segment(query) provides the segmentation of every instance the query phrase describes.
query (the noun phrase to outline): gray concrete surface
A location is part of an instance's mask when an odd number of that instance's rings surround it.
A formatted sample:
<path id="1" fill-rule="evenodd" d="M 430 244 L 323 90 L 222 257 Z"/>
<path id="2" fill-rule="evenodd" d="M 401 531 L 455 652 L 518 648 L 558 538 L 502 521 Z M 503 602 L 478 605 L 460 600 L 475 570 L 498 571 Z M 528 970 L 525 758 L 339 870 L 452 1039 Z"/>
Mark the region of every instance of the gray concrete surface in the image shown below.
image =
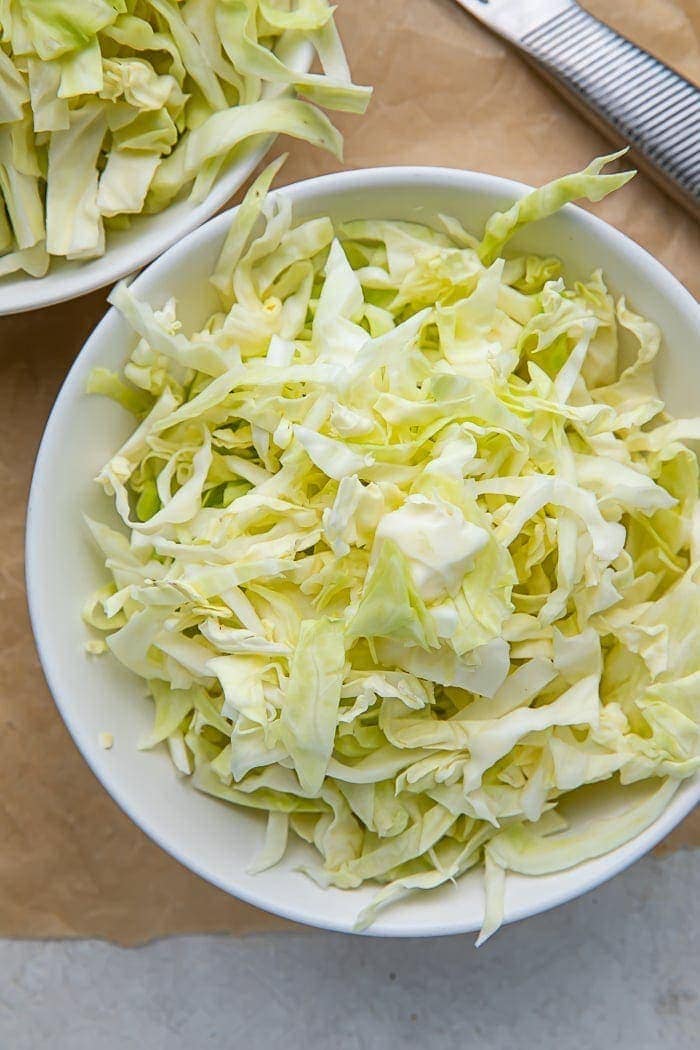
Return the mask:
<path id="1" fill-rule="evenodd" d="M 584 899 L 504 930 L 477 952 L 469 936 L 423 941 L 386 941 L 317 933 L 265 935 L 239 939 L 205 936 L 168 939 L 129 951 L 99 942 L 0 942 L 0 1050 L 209 1050 L 283 1048 L 287 1050 L 392 1050 L 403 1046 L 439 1050 L 556 1050 L 689 1050 L 698 1046 L 700 995 L 698 988 L 700 889 L 700 853 L 682 852 L 659 861 L 650 857 Z"/>

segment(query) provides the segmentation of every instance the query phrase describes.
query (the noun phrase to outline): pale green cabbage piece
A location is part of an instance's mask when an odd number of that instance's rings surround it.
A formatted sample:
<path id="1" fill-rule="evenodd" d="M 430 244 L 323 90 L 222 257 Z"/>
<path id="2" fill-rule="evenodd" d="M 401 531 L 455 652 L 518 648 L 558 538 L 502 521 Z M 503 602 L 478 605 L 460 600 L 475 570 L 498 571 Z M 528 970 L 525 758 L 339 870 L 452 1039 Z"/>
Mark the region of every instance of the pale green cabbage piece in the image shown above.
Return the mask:
<path id="1" fill-rule="evenodd" d="M 338 228 L 324 216 L 296 226 L 286 197 L 267 194 L 279 161 L 260 175 L 235 215 L 212 277 L 221 307 L 197 333 L 180 325 L 174 301 L 155 311 L 121 284 L 111 297 L 137 336 L 123 378 L 97 369 L 89 386 L 136 414 L 139 425 L 97 476 L 122 521 L 122 531 L 88 522 L 110 580 L 87 604 L 84 617 L 122 663 L 146 681 L 155 705 L 154 727 L 141 746 L 167 741 L 175 766 L 203 792 L 268 813 L 267 834 L 254 871 L 280 861 L 291 833 L 314 845 L 320 862 L 304 868 L 320 885 L 353 888 L 369 880 L 384 886 L 357 920 L 361 928 L 397 898 L 438 887 L 482 863 L 487 885 L 483 940 L 502 923 L 508 870 L 531 876 L 561 870 L 619 846 L 651 823 L 699 763 L 700 592 L 697 459 L 683 441 L 700 438 L 699 420 L 669 420 L 653 384 L 652 363 L 661 343 L 657 327 L 610 294 L 599 271 L 586 283 L 567 284 L 557 260 L 498 253 L 512 231 L 580 192 L 595 200 L 628 178 L 601 174 L 605 157 L 490 219 L 481 243 L 453 219 L 443 219 L 443 232 L 399 221 L 354 221 Z M 564 814 L 581 788 L 607 781 L 620 815 L 569 826 Z M 620 373 L 618 338 L 636 343 L 636 359 Z M 319 18 L 323 8 L 313 0 L 296 8 L 296 19 Z M 646 796 L 626 785 L 651 780 Z M 227 13 L 242 17 L 242 4 L 230 2 Z"/>
<path id="2" fill-rule="evenodd" d="M 160 211 L 186 190 L 194 201 L 203 201 L 227 161 L 264 135 L 282 133 L 307 141 L 342 157 L 342 136 L 318 107 L 363 114 L 371 98 L 371 88 L 353 84 L 329 0 L 298 3 L 294 0 L 4 0 L 0 5 L 0 277 L 21 271 L 36 278 L 46 275 L 53 257 L 84 261 L 104 255 L 110 229 L 128 228 L 132 216 Z M 304 40 L 314 49 L 323 71 L 301 75 L 290 68 L 286 57 Z"/>

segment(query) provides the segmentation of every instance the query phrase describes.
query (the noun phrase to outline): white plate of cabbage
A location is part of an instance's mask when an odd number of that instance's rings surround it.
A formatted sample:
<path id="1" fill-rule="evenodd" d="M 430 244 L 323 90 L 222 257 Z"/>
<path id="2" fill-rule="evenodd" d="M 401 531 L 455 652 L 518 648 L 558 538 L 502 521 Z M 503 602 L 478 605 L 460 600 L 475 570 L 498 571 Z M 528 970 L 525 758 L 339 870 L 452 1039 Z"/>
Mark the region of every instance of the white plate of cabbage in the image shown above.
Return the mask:
<path id="1" fill-rule="evenodd" d="M 330 176 L 268 194 L 276 165 L 265 171 L 236 212 L 213 221 L 111 298 L 115 307 L 81 353 L 49 423 L 34 481 L 28 533 L 29 598 L 44 666 L 65 720 L 102 781 L 139 824 L 186 864 L 231 892 L 281 914 L 318 925 L 388 934 L 433 934 L 481 928 L 482 941 L 502 923 L 568 899 L 623 867 L 657 841 L 697 800 L 700 596 L 697 519 L 698 463 L 689 443 L 697 439 L 697 305 L 671 276 L 634 244 L 566 201 L 597 200 L 630 178 L 599 161 L 534 193 L 490 176 L 426 169 L 387 169 Z M 44 541 L 50 507 L 55 539 L 50 551 Z M 96 741 L 106 729 L 115 747 L 101 752 Z M 660 350 L 663 398 L 653 378 Z"/>

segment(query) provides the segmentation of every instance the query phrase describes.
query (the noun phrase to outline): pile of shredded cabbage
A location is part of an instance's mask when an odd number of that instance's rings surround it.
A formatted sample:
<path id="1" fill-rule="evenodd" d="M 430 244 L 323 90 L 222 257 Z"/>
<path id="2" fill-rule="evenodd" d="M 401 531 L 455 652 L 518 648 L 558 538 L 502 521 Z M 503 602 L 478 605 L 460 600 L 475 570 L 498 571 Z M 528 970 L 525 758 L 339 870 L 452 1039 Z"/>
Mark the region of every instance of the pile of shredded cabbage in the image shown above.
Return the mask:
<path id="1" fill-rule="evenodd" d="M 322 885 L 354 888 L 368 880 L 384 884 L 358 924 L 369 924 L 379 908 L 413 891 L 435 888 L 483 862 L 487 881 L 483 941 L 502 921 L 505 872 L 542 875 L 614 849 L 651 823 L 698 764 L 700 681 L 700 579 L 697 524 L 698 462 L 682 439 L 700 437 L 700 420 L 668 420 L 653 383 L 652 364 L 660 343 L 659 329 L 609 294 L 600 271 L 584 283 L 566 284 L 558 259 L 502 252 L 513 232 L 575 198 L 599 199 L 631 175 L 601 174 L 606 157 L 494 214 L 478 241 L 453 218 L 443 218 L 441 231 L 405 222 L 309 220 L 295 226 L 284 193 L 266 196 L 277 164 L 259 177 L 235 215 L 212 280 L 222 305 L 200 332 L 185 334 L 172 301 L 156 311 L 120 284 L 111 299 L 140 337 L 121 377 L 96 370 L 90 389 L 113 396 L 140 417 L 139 426 L 97 477 L 128 531 L 88 522 L 112 580 L 87 606 L 86 620 L 108 635 L 87 643 L 92 653 L 106 649 L 148 684 L 156 716 L 144 748 L 166 741 L 175 764 L 202 792 L 268 813 L 267 835 L 256 870 L 281 860 L 290 830 L 314 845 L 320 860 L 304 869 Z M 568 829 L 557 804 L 583 785 L 612 778 L 622 785 L 658 777 L 654 790 L 630 800 L 618 786 L 623 815 Z M 620 371 L 618 343 L 633 343 L 633 361 Z"/>
<path id="2" fill-rule="evenodd" d="M 47 272 L 52 255 L 81 261 L 105 254 L 105 228 L 125 228 L 133 215 L 162 210 L 188 185 L 195 201 L 203 200 L 234 150 L 257 134 L 286 133 L 341 155 L 342 137 L 314 103 L 336 110 L 363 112 L 369 101 L 371 89 L 353 85 L 328 0 L 109 0 L 0 0 L 0 277 L 21 270 L 39 278 Z M 298 74 L 286 62 L 301 40 L 307 40 L 317 52 L 324 74 Z"/>

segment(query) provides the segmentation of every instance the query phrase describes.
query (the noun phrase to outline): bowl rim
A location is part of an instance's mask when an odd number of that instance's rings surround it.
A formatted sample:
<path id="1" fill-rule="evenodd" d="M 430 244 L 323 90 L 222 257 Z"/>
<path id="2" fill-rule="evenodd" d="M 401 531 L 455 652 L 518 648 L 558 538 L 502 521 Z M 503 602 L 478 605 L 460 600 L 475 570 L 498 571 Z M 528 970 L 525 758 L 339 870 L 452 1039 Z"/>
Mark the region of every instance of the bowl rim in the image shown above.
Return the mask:
<path id="1" fill-rule="evenodd" d="M 223 878 L 186 854 L 184 849 L 167 841 L 156 820 L 138 813 L 121 788 L 118 777 L 96 763 L 96 749 L 72 711 L 58 671 L 42 642 L 51 625 L 42 610 L 41 582 L 35 567 L 40 540 L 39 507 L 46 463 L 65 417 L 70 414 L 72 388 L 84 360 L 99 349 L 104 334 L 118 312 L 111 306 L 83 344 L 60 388 L 47 421 L 37 453 L 27 505 L 25 544 L 25 577 L 29 615 L 39 659 L 54 702 L 74 742 L 97 780 L 123 811 L 152 841 L 186 868 L 235 898 L 288 920 L 329 931 L 357 933 L 351 925 L 328 914 L 310 915 L 310 909 L 298 908 L 266 890 L 262 879 L 259 891 L 237 886 L 234 878 Z M 317 176 L 274 189 L 271 194 L 290 194 L 293 202 L 313 197 L 327 189 L 355 192 L 384 184 L 391 188 L 410 188 L 419 184 L 454 188 L 456 182 L 465 195 L 485 185 L 515 200 L 533 189 L 526 184 L 486 173 L 442 167 L 400 165 L 344 171 Z M 605 872 L 594 870 L 577 882 L 554 889 L 545 902 L 523 902 L 507 908 L 503 925 L 535 915 L 577 898 L 612 878 L 657 845 L 700 801 L 700 774 L 681 783 L 685 790 L 674 796 L 660 816 L 645 830 L 615 850 L 577 866 L 582 871 L 595 860 L 608 859 Z M 681 282 L 645 249 L 605 221 L 572 203 L 561 209 L 589 234 L 613 242 L 647 270 L 665 297 L 675 301 L 681 310 L 695 312 L 700 325 L 700 306 Z M 136 277 L 130 286 L 137 292 L 203 240 L 215 239 L 231 220 L 237 206 L 217 214 L 166 250 Z M 411 937 L 456 935 L 475 931 L 474 922 L 393 921 L 390 910 L 360 935 L 383 937 Z"/>
<path id="2" fill-rule="evenodd" d="M 240 156 L 235 156 L 227 162 L 204 199 L 187 210 L 178 222 L 163 224 L 162 229 L 150 229 L 149 220 L 167 216 L 173 206 L 188 203 L 188 189 L 161 211 L 147 214 L 142 212 L 132 218 L 139 222 L 145 219 L 146 226 L 133 237 L 133 244 L 129 244 L 128 260 L 110 259 L 109 231 L 107 235 L 107 245 L 102 255 L 83 261 L 76 269 L 65 272 L 62 268 L 63 257 L 56 258 L 42 278 L 32 278 L 26 274 L 10 274 L 0 280 L 0 317 L 19 315 L 77 299 L 111 285 L 141 271 L 215 216 L 238 192 L 274 146 L 278 134 L 258 134 L 241 143 Z M 310 41 L 303 39 L 295 45 L 289 60 L 291 66 L 306 73 L 311 68 L 314 51 Z M 18 306 L 13 303 L 13 297 L 20 294 L 15 286 L 19 281 L 37 292 L 34 296 L 21 294 Z"/>

